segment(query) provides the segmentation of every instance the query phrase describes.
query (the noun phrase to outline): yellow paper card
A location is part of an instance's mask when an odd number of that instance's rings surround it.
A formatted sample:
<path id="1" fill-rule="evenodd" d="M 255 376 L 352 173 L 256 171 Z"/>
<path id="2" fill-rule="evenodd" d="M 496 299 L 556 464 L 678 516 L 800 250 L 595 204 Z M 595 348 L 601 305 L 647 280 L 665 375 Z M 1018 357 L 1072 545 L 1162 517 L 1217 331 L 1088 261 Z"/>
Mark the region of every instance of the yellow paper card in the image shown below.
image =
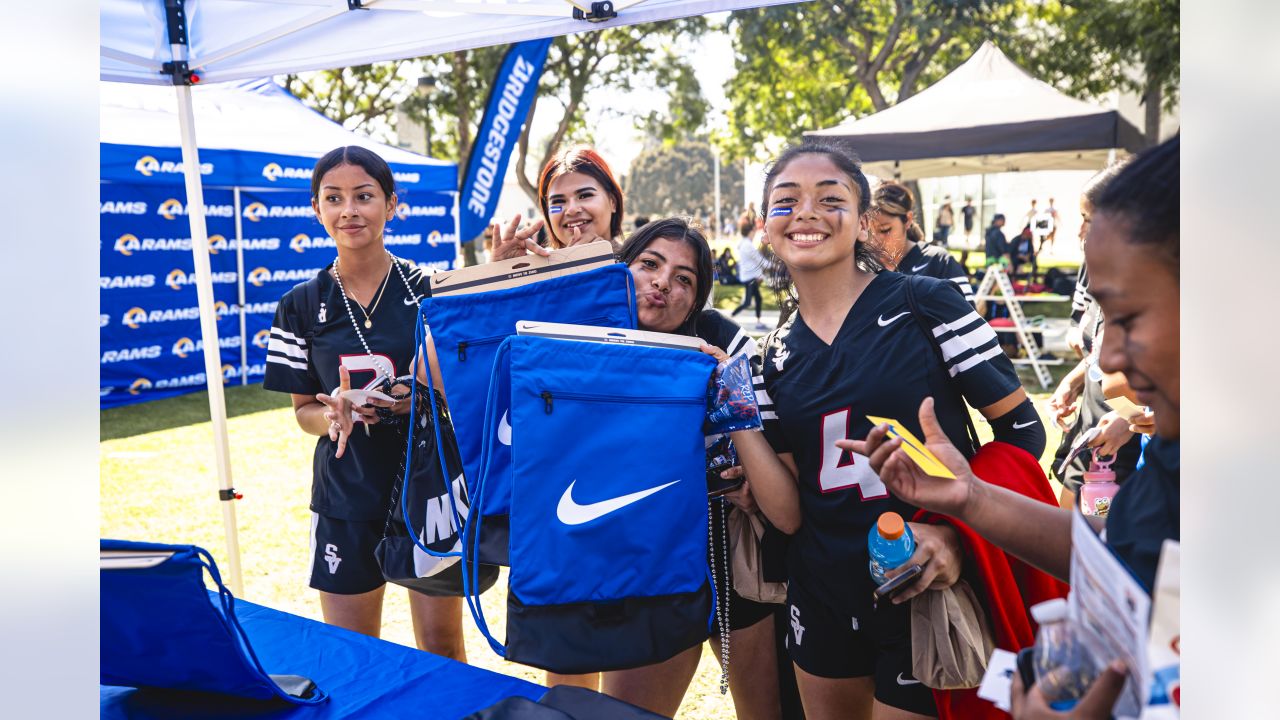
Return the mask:
<path id="1" fill-rule="evenodd" d="M 896 437 L 902 440 L 901 448 L 926 474 L 937 477 L 952 478 L 956 477 L 932 452 L 925 447 L 925 443 L 916 438 L 908 429 L 899 422 L 893 419 L 867 415 L 868 419 L 875 425 L 887 424 L 889 428 L 888 434 L 890 438 Z"/>

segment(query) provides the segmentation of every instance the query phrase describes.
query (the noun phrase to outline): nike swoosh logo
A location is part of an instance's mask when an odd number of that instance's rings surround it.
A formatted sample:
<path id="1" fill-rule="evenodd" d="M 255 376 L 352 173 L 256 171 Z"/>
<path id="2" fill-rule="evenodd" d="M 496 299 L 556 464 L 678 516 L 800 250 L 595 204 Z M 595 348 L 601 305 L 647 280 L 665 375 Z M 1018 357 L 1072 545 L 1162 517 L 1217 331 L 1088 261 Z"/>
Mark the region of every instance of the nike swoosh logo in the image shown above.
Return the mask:
<path id="1" fill-rule="evenodd" d="M 913 273 L 918 272 L 928 266 L 928 262 L 917 266 L 913 266 L 911 270 Z"/>
<path id="2" fill-rule="evenodd" d="M 902 673 L 899 673 L 896 679 L 897 683 L 901 686 L 907 686 L 917 684 L 921 684 L 922 681 L 918 680 L 905 680 Z"/>
<path id="3" fill-rule="evenodd" d="M 573 500 L 572 491 L 577 480 L 573 480 L 563 494 L 557 506 L 557 518 L 566 525 L 580 525 L 597 519 L 636 502 L 679 482 L 678 480 L 654 487 L 610 499 L 584 505 Z"/>
<path id="4" fill-rule="evenodd" d="M 419 305 L 419 301 L 415 296 L 410 298 L 405 298 L 401 301 L 407 306 L 413 306 L 415 307 Z"/>
<path id="5" fill-rule="evenodd" d="M 504 445 L 510 446 L 512 438 L 512 428 L 508 421 L 508 411 L 504 411 L 504 415 L 501 418 L 497 433 L 498 439 Z"/>
<path id="6" fill-rule="evenodd" d="M 1027 421 L 1023 423 L 1013 423 L 1012 428 L 1016 430 L 1025 428 L 1030 426 L 1036 423 L 1037 421 L 1033 420 L 1031 421 Z"/>
<path id="7" fill-rule="evenodd" d="M 903 312 L 887 320 L 881 315 L 877 321 L 880 327 L 884 327 L 889 325 L 904 316 L 910 314 L 908 310 L 907 312 Z"/>

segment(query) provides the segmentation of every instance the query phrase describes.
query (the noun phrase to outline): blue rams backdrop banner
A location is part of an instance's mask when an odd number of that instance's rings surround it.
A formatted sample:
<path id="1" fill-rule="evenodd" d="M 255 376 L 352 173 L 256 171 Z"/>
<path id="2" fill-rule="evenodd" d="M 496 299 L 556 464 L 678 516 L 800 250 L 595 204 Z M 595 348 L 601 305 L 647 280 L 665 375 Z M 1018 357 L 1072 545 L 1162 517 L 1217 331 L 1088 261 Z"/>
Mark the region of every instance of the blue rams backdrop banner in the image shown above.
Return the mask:
<path id="1" fill-rule="evenodd" d="M 203 388 L 206 384 L 189 226 L 181 187 L 124 183 L 100 184 L 100 407 L 105 408 L 178 395 Z M 296 284 L 309 278 L 335 258 L 335 244 L 312 214 L 308 190 L 240 190 L 240 235 L 237 239 L 235 190 L 205 188 L 205 201 L 217 322 L 224 383 L 260 382 L 263 376 L 269 327 L 279 298 Z M 404 188 L 394 218 L 387 226 L 385 240 L 390 252 L 430 268 L 451 269 L 456 253 L 452 194 Z M 240 277 L 244 277 L 244 300 L 240 303 Z"/>

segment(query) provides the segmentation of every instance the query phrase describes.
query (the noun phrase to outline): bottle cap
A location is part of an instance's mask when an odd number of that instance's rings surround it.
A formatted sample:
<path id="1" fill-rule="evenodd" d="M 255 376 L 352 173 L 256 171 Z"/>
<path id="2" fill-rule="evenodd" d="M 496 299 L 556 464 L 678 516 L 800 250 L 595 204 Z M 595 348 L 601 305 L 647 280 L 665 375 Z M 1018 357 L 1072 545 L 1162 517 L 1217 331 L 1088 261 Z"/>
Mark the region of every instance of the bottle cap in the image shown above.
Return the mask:
<path id="1" fill-rule="evenodd" d="M 904 532 L 904 522 L 901 516 L 895 512 L 885 512 L 878 517 L 877 526 L 879 534 L 884 538 L 890 540 L 895 540 L 901 537 Z"/>
<path id="2" fill-rule="evenodd" d="M 1039 603 L 1030 608 L 1030 612 L 1034 620 L 1039 624 L 1061 621 L 1067 619 L 1068 609 L 1068 605 L 1066 599 L 1060 598 L 1057 598 Z"/>

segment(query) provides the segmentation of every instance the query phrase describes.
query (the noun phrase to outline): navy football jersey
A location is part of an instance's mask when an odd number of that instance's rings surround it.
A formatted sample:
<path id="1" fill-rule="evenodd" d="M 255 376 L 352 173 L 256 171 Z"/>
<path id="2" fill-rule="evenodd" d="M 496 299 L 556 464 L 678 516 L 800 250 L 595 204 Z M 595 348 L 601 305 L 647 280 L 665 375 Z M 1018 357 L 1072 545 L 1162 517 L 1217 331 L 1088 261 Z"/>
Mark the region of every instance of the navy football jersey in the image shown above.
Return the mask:
<path id="1" fill-rule="evenodd" d="M 944 248 L 934 245 L 923 247 L 916 243 L 900 260 L 896 269 L 900 273 L 910 275 L 922 275 L 950 281 L 960 290 L 965 300 L 973 304 L 975 295 L 965 268 Z"/>
<path id="2" fill-rule="evenodd" d="M 387 369 L 396 377 L 412 373 L 415 354 L 415 326 L 418 302 L 430 292 L 426 273 L 408 261 L 396 259 L 413 289 L 412 295 L 394 267 L 372 318 L 372 328 L 363 328 L 364 317 L 353 299 L 349 301 L 376 361 L 367 354 L 352 326 L 339 290 L 327 267 L 319 273 L 319 307 L 314 318 L 303 318 L 305 285 L 294 287 L 280 300 L 270 333 L 264 387 L 271 390 L 308 395 L 328 393 L 339 386 L 339 365 L 345 365 L 350 372 L 352 388 L 366 387 Z M 334 459 L 336 444 L 325 435 L 318 437 L 314 455 L 311 509 L 321 515 L 349 520 L 372 521 L 387 517 L 391 489 L 404 459 L 407 441 L 401 430 L 379 423 L 370 426 L 368 436 L 357 422 L 342 458 Z M 305 328 L 313 327 L 313 335 L 308 339 Z"/>
<path id="3" fill-rule="evenodd" d="M 766 340 L 763 349 L 761 391 L 765 436 L 777 453 L 792 453 L 797 466 L 802 522 L 790 545 L 789 576 L 836 609 L 857 617 L 870 610 L 873 585 L 868 572 L 867 533 L 882 512 L 896 511 L 909 521 L 915 509 L 890 494 L 865 457 L 838 449 L 835 440 L 864 438 L 873 426 L 867 414 L 896 419 L 922 439 L 917 413 L 923 398 L 933 395 L 940 424 L 958 448 L 969 449 L 964 406 L 951 383 L 955 383 L 971 405 L 980 408 L 1004 398 L 1021 386 L 1013 367 L 1000 348 L 995 333 L 947 281 L 909 277 L 890 271 L 878 273 L 859 296 L 830 346 L 807 328 L 801 310 Z M 933 338 L 932 342 L 910 310 L 904 289 L 907 281 L 914 283 L 915 299 Z"/>

